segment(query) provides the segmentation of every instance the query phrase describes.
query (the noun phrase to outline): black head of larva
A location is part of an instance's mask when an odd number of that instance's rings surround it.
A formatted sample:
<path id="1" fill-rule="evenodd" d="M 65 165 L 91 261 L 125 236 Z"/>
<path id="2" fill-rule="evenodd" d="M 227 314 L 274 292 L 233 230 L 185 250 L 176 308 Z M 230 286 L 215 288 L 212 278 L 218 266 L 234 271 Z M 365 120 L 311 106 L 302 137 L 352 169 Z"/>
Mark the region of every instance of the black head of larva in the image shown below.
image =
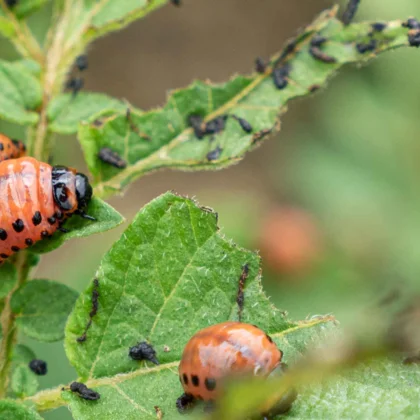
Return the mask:
<path id="1" fill-rule="evenodd" d="M 76 173 L 76 193 L 78 204 L 78 209 L 81 210 L 86 208 L 92 197 L 93 191 L 92 187 L 89 182 L 87 176 L 81 173 Z"/>

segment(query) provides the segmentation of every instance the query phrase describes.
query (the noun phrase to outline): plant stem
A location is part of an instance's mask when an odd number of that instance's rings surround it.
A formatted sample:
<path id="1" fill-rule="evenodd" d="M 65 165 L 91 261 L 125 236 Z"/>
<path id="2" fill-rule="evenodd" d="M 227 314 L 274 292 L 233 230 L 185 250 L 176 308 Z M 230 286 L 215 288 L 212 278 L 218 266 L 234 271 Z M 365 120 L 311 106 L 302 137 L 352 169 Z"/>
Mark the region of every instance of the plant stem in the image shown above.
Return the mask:
<path id="1" fill-rule="evenodd" d="M 18 274 L 18 278 L 13 290 L 9 293 L 5 299 L 5 305 L 0 318 L 2 329 L 3 337 L 0 343 L 0 399 L 4 398 L 6 394 L 9 380 L 8 375 L 10 370 L 11 360 L 11 353 L 17 338 L 17 331 L 15 327 L 15 315 L 12 311 L 11 306 L 11 300 L 13 293 L 27 281 L 30 269 L 25 250 L 16 257 L 16 266 Z"/>

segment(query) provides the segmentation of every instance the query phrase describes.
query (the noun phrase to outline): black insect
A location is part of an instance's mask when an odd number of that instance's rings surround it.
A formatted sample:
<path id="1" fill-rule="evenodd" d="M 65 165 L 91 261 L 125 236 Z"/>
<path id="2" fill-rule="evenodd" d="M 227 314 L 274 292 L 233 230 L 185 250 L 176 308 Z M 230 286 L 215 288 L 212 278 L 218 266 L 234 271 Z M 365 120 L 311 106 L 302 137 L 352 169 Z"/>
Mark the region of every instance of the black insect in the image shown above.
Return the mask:
<path id="1" fill-rule="evenodd" d="M 386 29 L 387 25 L 386 23 L 378 22 L 371 24 L 373 31 L 378 32 L 382 32 Z"/>
<path id="2" fill-rule="evenodd" d="M 282 67 L 276 68 L 273 70 L 272 75 L 273 81 L 277 89 L 281 90 L 287 87 L 289 82 L 288 81 L 287 77 L 289 76 L 291 69 L 291 67 L 289 63 L 285 63 Z"/>
<path id="3" fill-rule="evenodd" d="M 242 272 L 240 277 L 238 286 L 237 299 L 236 299 L 238 307 L 238 320 L 240 323 L 242 319 L 242 315 L 244 304 L 244 291 L 246 279 L 248 278 L 249 272 L 249 266 L 247 262 L 242 268 Z"/>
<path id="4" fill-rule="evenodd" d="M 159 366 L 159 362 L 156 357 L 156 352 L 152 346 L 146 342 L 141 342 L 136 345 L 132 347 L 129 348 L 129 356 L 134 360 L 147 360 Z"/>
<path id="5" fill-rule="evenodd" d="M 110 148 L 106 147 L 102 147 L 104 148 L 101 148 L 98 154 L 98 158 L 103 162 L 111 165 L 119 169 L 123 169 L 127 167 L 127 162 L 116 152 Z"/>
<path id="6" fill-rule="evenodd" d="M 180 6 L 182 5 L 182 1 L 180 0 L 171 0 L 171 3 L 176 6 Z"/>
<path id="7" fill-rule="evenodd" d="M 88 400 L 92 400 L 92 401 L 100 399 L 100 394 L 97 392 L 93 390 L 88 388 L 85 384 L 77 382 L 74 382 L 70 384 L 70 389 L 73 393 L 77 393 L 82 399 Z"/>
<path id="8" fill-rule="evenodd" d="M 294 52 L 298 41 L 297 37 L 293 39 L 288 41 L 280 56 L 277 61 L 277 63 L 282 61 L 290 54 Z"/>
<path id="9" fill-rule="evenodd" d="M 187 411 L 194 405 L 195 401 L 194 397 L 192 395 L 183 393 L 176 401 L 176 406 L 179 412 L 183 413 Z"/>
<path id="10" fill-rule="evenodd" d="M 409 45 L 415 47 L 419 47 L 420 45 L 420 30 L 410 30 L 408 36 Z"/>
<path id="11" fill-rule="evenodd" d="M 75 61 L 75 64 L 79 71 L 83 71 L 87 69 L 88 67 L 88 58 L 86 54 L 82 54 L 77 57 Z"/>
<path id="12" fill-rule="evenodd" d="M 311 39 L 311 43 L 310 43 L 312 47 L 319 47 L 323 45 L 327 40 L 327 38 L 319 35 L 317 34 Z"/>
<path id="13" fill-rule="evenodd" d="M 18 0 L 5 0 L 6 7 L 7 6 L 11 8 L 17 5 L 18 4 Z"/>
<path id="14" fill-rule="evenodd" d="M 231 115 L 231 117 L 238 121 L 238 122 L 243 130 L 248 133 L 250 133 L 254 130 L 253 129 L 251 125 L 248 121 L 243 118 L 239 117 L 235 115 Z"/>
<path id="15" fill-rule="evenodd" d="M 69 80 L 66 84 L 66 88 L 72 91 L 73 92 L 73 96 L 76 96 L 79 91 L 84 87 L 84 80 L 81 78 L 77 77 Z"/>
<path id="16" fill-rule="evenodd" d="M 218 117 L 217 117 L 212 120 L 208 121 L 205 125 L 205 129 L 204 130 L 205 134 L 215 134 L 220 132 L 224 130 L 226 122 L 226 121 L 228 117 L 227 115 L 223 115 Z"/>
<path id="17" fill-rule="evenodd" d="M 402 26 L 411 29 L 420 29 L 420 23 L 417 19 L 413 18 L 409 18 L 408 20 L 402 23 Z"/>
<path id="18" fill-rule="evenodd" d="M 360 0 L 349 0 L 347 7 L 343 14 L 342 19 L 342 23 L 343 21 L 344 25 L 349 25 L 353 19 L 357 11 L 358 7 L 360 3 Z"/>
<path id="19" fill-rule="evenodd" d="M 205 134 L 205 130 L 203 128 L 203 117 L 199 115 L 193 114 L 188 117 L 188 121 L 189 125 L 193 128 L 195 136 L 199 139 L 203 138 Z"/>
<path id="20" fill-rule="evenodd" d="M 89 312 L 89 319 L 86 325 L 84 332 L 81 336 L 77 338 L 77 342 L 82 343 L 86 341 L 87 337 L 87 333 L 89 329 L 91 326 L 93 318 L 97 313 L 99 305 L 99 280 L 94 278 L 93 285 L 91 301 L 92 303 L 90 314 Z"/>
<path id="21" fill-rule="evenodd" d="M 335 63 L 337 62 L 336 58 L 333 57 L 328 55 L 322 51 L 319 47 L 315 46 L 311 46 L 309 50 L 309 51 L 313 58 L 314 58 L 319 61 L 326 63 Z"/>
<path id="22" fill-rule="evenodd" d="M 42 360 L 35 359 L 31 361 L 30 360 L 29 367 L 33 373 L 34 372 L 37 376 L 38 375 L 42 376 L 47 374 L 47 364 L 46 362 Z"/>
<path id="23" fill-rule="evenodd" d="M 376 49 L 377 45 L 377 41 L 373 39 L 372 39 L 367 43 L 358 43 L 356 46 L 357 51 L 361 54 L 363 54 L 367 52 L 373 51 Z"/>
<path id="24" fill-rule="evenodd" d="M 217 146 L 216 148 L 208 153 L 207 154 L 206 156 L 208 161 L 211 161 L 218 160 L 223 150 L 220 146 Z"/>
<path id="25" fill-rule="evenodd" d="M 267 66 L 266 62 L 260 57 L 257 57 L 255 60 L 255 68 L 256 72 L 261 74 L 265 73 Z"/>

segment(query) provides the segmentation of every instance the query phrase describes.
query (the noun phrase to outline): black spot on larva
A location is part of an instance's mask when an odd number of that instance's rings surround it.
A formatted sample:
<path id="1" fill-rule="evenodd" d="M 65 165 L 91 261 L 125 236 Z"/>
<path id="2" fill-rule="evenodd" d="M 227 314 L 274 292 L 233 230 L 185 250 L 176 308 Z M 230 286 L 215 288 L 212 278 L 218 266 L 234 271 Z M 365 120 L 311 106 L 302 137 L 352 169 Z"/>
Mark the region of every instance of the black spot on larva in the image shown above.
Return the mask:
<path id="1" fill-rule="evenodd" d="M 29 364 L 29 368 L 37 375 L 38 375 L 42 376 L 47 374 L 47 364 L 46 362 L 42 360 L 34 359 Z"/>
<path id="2" fill-rule="evenodd" d="M 45 230 L 41 232 L 41 237 L 42 239 L 47 238 L 50 236 L 48 232 L 48 231 Z"/>
<path id="3" fill-rule="evenodd" d="M 3 241 L 7 239 L 8 236 L 6 231 L 4 229 L 0 229 L 0 240 L 4 240 Z"/>
<path id="4" fill-rule="evenodd" d="M 53 216 L 47 219 L 48 223 L 52 225 L 56 222 L 56 218 Z"/>
<path id="5" fill-rule="evenodd" d="M 183 383 L 186 385 L 188 385 L 189 381 L 188 380 L 188 376 L 184 373 L 182 377 L 183 379 Z"/>
<path id="6" fill-rule="evenodd" d="M 42 219 L 41 213 L 38 211 L 36 211 L 33 216 L 32 218 L 32 222 L 34 225 L 35 226 L 39 225 L 41 223 Z"/>
<path id="7" fill-rule="evenodd" d="M 27 238 L 25 239 L 25 243 L 28 247 L 29 246 L 33 245 L 33 240 L 31 238 Z"/>
<path id="8" fill-rule="evenodd" d="M 267 340 L 271 343 L 273 343 L 273 341 L 271 337 L 267 334 L 266 335 Z"/>
<path id="9" fill-rule="evenodd" d="M 6 254 L 2 253 L 1 255 L 0 253 L 0 257 L 4 259 L 7 259 L 9 256 Z"/>
<path id="10" fill-rule="evenodd" d="M 24 228 L 24 222 L 20 219 L 16 219 L 16 221 L 12 223 L 13 229 L 18 233 L 22 232 Z"/>
<path id="11" fill-rule="evenodd" d="M 196 375 L 192 375 L 191 380 L 192 378 L 192 384 L 197 387 L 199 386 L 199 377 Z"/>
<path id="12" fill-rule="evenodd" d="M 206 378 L 205 381 L 205 386 L 207 390 L 212 391 L 216 388 L 216 380 L 213 378 Z"/>
<path id="13" fill-rule="evenodd" d="M 64 216 L 62 212 L 61 211 L 57 211 L 55 214 L 55 216 L 58 220 L 62 220 Z"/>
<path id="14" fill-rule="evenodd" d="M 3 151 L 4 149 L 4 147 L 3 143 L 0 142 L 0 151 Z"/>
<path id="15" fill-rule="evenodd" d="M 13 252 L 17 252 L 21 249 L 20 248 L 16 246 L 12 246 L 11 248 Z"/>

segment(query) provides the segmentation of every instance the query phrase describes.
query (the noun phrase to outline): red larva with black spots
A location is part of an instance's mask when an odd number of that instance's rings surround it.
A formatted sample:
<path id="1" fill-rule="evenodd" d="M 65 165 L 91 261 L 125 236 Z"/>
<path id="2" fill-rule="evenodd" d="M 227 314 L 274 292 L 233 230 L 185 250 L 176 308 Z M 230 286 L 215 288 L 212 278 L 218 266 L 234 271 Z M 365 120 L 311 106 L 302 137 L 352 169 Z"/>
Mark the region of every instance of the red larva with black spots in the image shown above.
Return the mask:
<path id="1" fill-rule="evenodd" d="M 21 141 L 17 140 L 11 139 L 3 134 L 0 134 L 0 162 L 5 160 L 17 158 L 25 156 L 26 152 L 26 147 Z"/>
<path id="2" fill-rule="evenodd" d="M 92 189 L 86 176 L 64 166 L 51 166 L 30 157 L 23 157 L 17 159 L 3 160 L 0 165 L 0 264 L 13 254 L 34 244 L 39 241 L 52 235 L 57 229 L 65 231 L 61 226 L 64 221 L 73 214 L 78 214 L 82 217 L 95 220 L 90 216 L 86 215 L 84 211 L 92 196 Z"/>
<path id="3" fill-rule="evenodd" d="M 196 333 L 189 341 L 185 347 L 179 367 L 179 377 L 185 393 L 178 399 L 176 404 L 179 411 L 182 412 L 191 407 L 195 400 L 202 400 L 206 402 L 214 402 L 223 391 L 223 383 L 226 378 L 247 375 L 252 375 L 266 377 L 277 372 L 282 373 L 285 366 L 281 361 L 283 354 L 270 337 L 256 326 L 240 322 L 226 322 L 208 327 Z M 283 413 L 287 411 L 296 397 L 296 392 L 291 389 L 269 414 L 271 415 Z"/>

